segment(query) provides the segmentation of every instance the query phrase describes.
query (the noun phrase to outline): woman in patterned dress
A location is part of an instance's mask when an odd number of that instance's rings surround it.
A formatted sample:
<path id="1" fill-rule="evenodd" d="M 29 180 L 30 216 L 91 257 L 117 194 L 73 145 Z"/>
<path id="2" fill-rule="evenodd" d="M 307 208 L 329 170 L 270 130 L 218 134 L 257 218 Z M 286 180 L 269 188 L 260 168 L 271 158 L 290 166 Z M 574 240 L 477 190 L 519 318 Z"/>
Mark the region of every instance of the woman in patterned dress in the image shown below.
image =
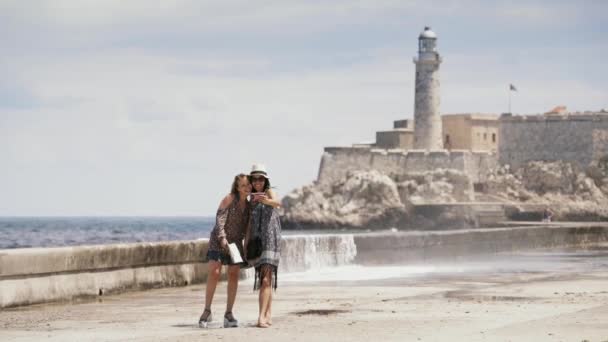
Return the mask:
<path id="1" fill-rule="evenodd" d="M 259 316 L 257 326 L 261 328 L 267 328 L 272 324 L 271 315 L 272 289 L 276 290 L 281 241 L 281 229 L 278 210 L 280 203 L 277 196 L 270 187 L 270 182 L 264 165 L 253 165 L 250 177 L 253 188 L 250 219 L 245 240 L 245 250 L 251 239 L 258 237 L 261 241 L 261 254 L 253 259 L 248 259 L 249 264 L 255 267 L 254 291 L 259 289 Z"/>
<path id="2" fill-rule="evenodd" d="M 234 179 L 230 193 L 221 202 L 216 215 L 216 223 L 210 235 L 207 256 L 209 264 L 206 286 L 205 309 L 199 319 L 199 326 L 205 328 L 212 319 L 211 308 L 212 301 L 219 278 L 222 265 L 228 265 L 227 304 L 224 319 L 224 327 L 238 327 L 238 322 L 232 313 L 237 291 L 240 269 L 247 266 L 247 263 L 236 264 L 232 263 L 228 249 L 228 244 L 234 243 L 244 257 L 243 241 L 249 220 L 250 205 L 247 199 L 251 191 L 251 185 L 246 174 L 238 174 Z"/>

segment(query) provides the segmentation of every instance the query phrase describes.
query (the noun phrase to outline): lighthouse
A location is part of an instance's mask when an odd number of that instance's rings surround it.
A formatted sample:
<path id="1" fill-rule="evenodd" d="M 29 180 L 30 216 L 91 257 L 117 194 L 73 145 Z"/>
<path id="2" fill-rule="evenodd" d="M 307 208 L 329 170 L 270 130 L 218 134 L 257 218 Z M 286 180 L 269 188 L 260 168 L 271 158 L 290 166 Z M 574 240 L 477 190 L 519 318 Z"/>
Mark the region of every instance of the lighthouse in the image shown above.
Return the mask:
<path id="1" fill-rule="evenodd" d="M 443 148 L 442 135 L 442 124 L 439 110 L 440 104 L 440 97 L 439 66 L 442 60 L 436 48 L 437 36 L 429 27 L 425 27 L 423 32 L 419 36 L 418 57 L 413 59 L 416 66 L 415 89 L 414 128 L 414 149 L 420 149 L 437 150 Z"/>

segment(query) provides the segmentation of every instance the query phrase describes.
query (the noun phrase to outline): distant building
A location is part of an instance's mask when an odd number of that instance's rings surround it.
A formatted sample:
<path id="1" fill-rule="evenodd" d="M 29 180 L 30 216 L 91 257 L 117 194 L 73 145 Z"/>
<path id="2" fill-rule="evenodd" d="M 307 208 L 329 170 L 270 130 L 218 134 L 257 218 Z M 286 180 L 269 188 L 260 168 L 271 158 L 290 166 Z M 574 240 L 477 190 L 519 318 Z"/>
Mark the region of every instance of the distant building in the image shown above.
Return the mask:
<path id="1" fill-rule="evenodd" d="M 493 114 L 471 114 L 451 114 L 442 116 L 443 136 L 443 145 L 445 149 L 450 150 L 454 149 L 459 150 L 490 151 L 497 151 L 499 139 L 499 115 Z"/>
<path id="2" fill-rule="evenodd" d="M 399 120 L 394 122 L 394 130 L 376 132 L 376 139 L 375 148 L 390 149 L 398 149 L 409 150 L 414 148 L 414 130 L 410 125 L 408 120 Z"/>
<path id="3" fill-rule="evenodd" d="M 548 115 L 563 115 L 568 113 L 567 108 L 566 106 L 557 106 L 545 113 L 543 114 Z"/>

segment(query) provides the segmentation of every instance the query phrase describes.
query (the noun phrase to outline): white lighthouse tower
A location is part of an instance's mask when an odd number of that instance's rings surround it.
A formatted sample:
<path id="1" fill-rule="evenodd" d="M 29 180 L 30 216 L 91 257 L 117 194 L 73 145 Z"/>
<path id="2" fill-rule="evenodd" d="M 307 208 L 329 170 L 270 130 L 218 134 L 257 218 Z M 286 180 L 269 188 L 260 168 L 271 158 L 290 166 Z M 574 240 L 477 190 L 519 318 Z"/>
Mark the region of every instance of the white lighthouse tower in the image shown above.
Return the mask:
<path id="1" fill-rule="evenodd" d="M 443 148 L 442 137 L 442 124 L 439 112 L 440 100 L 439 66 L 442 60 L 436 49 L 437 35 L 432 31 L 430 27 L 425 27 L 424 31 L 419 35 L 419 44 L 418 57 L 413 59 L 416 66 L 415 91 L 414 126 L 414 149 L 424 149 L 435 150 Z"/>

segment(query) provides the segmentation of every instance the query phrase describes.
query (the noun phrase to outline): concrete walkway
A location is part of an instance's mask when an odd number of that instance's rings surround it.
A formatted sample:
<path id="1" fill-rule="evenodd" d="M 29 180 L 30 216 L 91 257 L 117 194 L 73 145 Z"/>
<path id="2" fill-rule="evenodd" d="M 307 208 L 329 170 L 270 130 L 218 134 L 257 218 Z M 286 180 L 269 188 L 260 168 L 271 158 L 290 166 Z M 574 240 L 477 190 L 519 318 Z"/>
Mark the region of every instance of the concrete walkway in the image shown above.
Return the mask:
<path id="1" fill-rule="evenodd" d="M 608 269 L 602 266 L 580 271 L 569 265 L 565 270 L 545 272 L 523 270 L 437 273 L 404 278 L 362 281 L 316 282 L 297 282 L 297 276 L 290 276 L 279 285 L 274 304 L 274 325 L 269 330 L 252 327 L 257 317 L 257 293 L 253 293 L 251 280 L 242 281 L 234 314 L 242 321 L 242 327 L 233 329 L 219 328 L 225 301 L 225 283 L 220 284 L 213 309 L 217 322 L 212 329 L 200 330 L 195 323 L 202 310 L 204 287 L 200 285 L 126 293 L 78 303 L 33 306 L 0 311 L 0 341 L 188 341 L 213 340 L 236 341 L 440 341 L 452 340 L 475 341 L 608 341 Z M 596 256 L 591 262 L 606 261 L 606 256 Z"/>

